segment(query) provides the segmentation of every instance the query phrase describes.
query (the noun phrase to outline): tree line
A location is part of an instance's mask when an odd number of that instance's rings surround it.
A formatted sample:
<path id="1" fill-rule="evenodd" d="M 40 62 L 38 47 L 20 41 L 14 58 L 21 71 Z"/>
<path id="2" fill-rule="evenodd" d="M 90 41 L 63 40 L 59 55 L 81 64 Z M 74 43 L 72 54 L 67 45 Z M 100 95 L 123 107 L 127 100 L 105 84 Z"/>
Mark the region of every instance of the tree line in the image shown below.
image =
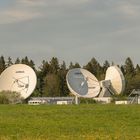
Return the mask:
<path id="1" fill-rule="evenodd" d="M 73 68 L 82 68 L 86 69 L 92 73 L 96 76 L 98 80 L 104 80 L 106 71 L 109 66 L 114 65 L 114 62 L 110 63 L 106 59 L 102 66 L 94 57 L 85 65 L 81 67 L 79 63 L 76 63 L 70 62 L 69 66 L 67 68 L 65 61 L 64 61 L 61 63 L 60 64 L 58 58 L 54 57 L 52 57 L 50 61 L 45 60 L 44 59 L 39 67 L 40 68 L 36 68 L 34 61 L 30 59 L 26 56 L 26 57 L 21 59 L 19 58 L 18 58 L 13 62 L 12 58 L 10 56 L 6 61 L 3 55 L 0 58 L 0 74 L 8 67 L 14 64 L 24 64 L 28 65 L 32 68 L 33 68 L 36 73 L 37 77 L 37 85 L 35 90 L 32 96 L 52 96 L 50 97 L 59 96 L 69 96 L 70 91 L 68 89 L 66 82 L 66 75 L 68 71 L 69 70 Z M 140 89 L 140 66 L 137 64 L 135 67 L 130 57 L 128 57 L 123 65 L 118 65 L 123 73 L 125 77 L 126 83 L 126 88 L 124 92 L 124 95 L 129 95 L 132 90 L 135 89 Z"/>

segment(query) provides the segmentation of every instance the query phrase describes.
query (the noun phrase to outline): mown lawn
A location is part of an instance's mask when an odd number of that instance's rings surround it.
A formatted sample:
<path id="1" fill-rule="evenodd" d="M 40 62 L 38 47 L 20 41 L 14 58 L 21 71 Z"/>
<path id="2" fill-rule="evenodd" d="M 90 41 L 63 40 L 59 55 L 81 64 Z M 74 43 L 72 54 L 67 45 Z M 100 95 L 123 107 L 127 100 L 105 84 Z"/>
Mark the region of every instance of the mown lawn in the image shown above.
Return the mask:
<path id="1" fill-rule="evenodd" d="M 93 139 L 102 140 L 110 140 L 108 139 L 115 140 L 140 140 L 140 105 L 99 105 L 91 104 L 89 105 L 48 105 L 37 106 L 21 105 L 0 105 L 0 140 L 9 140 L 13 139 L 22 140 L 52 140 L 95 140 Z"/>

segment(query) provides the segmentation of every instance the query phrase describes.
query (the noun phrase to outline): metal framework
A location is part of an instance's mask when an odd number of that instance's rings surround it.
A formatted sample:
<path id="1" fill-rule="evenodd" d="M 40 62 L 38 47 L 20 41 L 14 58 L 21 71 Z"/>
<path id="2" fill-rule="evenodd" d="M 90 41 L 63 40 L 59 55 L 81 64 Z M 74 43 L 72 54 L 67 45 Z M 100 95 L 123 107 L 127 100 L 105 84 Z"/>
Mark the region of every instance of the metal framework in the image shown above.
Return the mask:
<path id="1" fill-rule="evenodd" d="M 11 89 L 12 89 L 15 84 L 19 89 L 19 92 L 24 91 L 26 94 L 28 92 L 29 86 L 29 76 L 24 76 L 26 77 L 17 78 L 13 77 L 14 80 L 12 84 Z M 24 81 L 23 83 L 24 79 L 28 79 L 27 80 L 26 84 Z"/>
<path id="2" fill-rule="evenodd" d="M 130 104 L 136 103 L 139 104 L 140 93 L 140 89 L 133 89 L 129 96 L 127 97 L 133 96 L 132 101 L 131 99 Z"/>

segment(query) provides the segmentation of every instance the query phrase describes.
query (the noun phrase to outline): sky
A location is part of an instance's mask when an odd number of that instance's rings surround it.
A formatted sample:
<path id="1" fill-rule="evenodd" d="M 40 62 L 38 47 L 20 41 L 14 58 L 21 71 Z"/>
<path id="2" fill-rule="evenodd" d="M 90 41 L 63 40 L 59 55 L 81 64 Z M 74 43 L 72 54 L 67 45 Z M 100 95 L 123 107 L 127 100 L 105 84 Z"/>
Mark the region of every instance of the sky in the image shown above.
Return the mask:
<path id="1" fill-rule="evenodd" d="M 83 65 L 87 64 L 94 56 L 101 64 L 106 60 L 113 62 L 117 64 L 124 64 L 126 58 L 131 57 L 134 63 L 140 64 L 140 1 L 136 0 L 0 0 L 0 54 L 6 57 L 10 57 L 14 59 L 18 57 L 22 58 L 23 57 L 28 56 L 29 58 L 34 60 L 35 64 L 40 65 L 43 59 L 49 61 L 52 57 L 56 57 L 60 60 L 60 64 L 64 60 L 68 64 L 72 61 L 73 63 L 77 62 Z"/>

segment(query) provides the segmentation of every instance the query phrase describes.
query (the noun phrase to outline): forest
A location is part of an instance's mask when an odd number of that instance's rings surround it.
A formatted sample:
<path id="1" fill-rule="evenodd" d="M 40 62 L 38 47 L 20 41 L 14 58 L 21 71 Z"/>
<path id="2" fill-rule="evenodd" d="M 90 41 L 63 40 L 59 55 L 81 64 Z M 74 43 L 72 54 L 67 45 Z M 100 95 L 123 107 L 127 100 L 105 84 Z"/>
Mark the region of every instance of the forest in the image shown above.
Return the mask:
<path id="1" fill-rule="evenodd" d="M 34 62 L 34 61 L 30 59 L 26 56 L 26 57 L 21 59 L 17 58 L 14 62 L 10 56 L 6 60 L 3 55 L 0 58 L 0 74 L 8 67 L 13 64 L 24 64 L 28 65 L 33 68 L 36 73 L 37 77 L 37 85 L 35 90 L 32 96 L 41 96 L 39 97 L 50 96 L 52 97 L 57 96 L 68 96 L 70 95 L 70 91 L 68 89 L 66 82 L 66 75 L 68 71 L 69 70 L 73 68 L 82 68 L 86 69 L 92 73 L 96 76 L 98 80 L 104 80 L 106 71 L 109 66 L 113 65 L 115 64 L 106 60 L 104 62 L 102 65 L 93 57 L 88 63 L 83 66 L 81 66 L 77 61 L 76 63 L 70 62 L 69 66 L 67 66 L 64 60 L 61 64 L 58 59 L 59 58 L 53 57 L 48 61 L 49 60 L 43 60 L 38 68 L 36 66 Z M 125 77 L 126 82 L 126 86 L 125 90 L 123 94 L 125 96 L 129 95 L 133 89 L 140 89 L 140 67 L 137 63 L 135 67 L 130 57 L 127 57 L 123 65 L 118 65 L 123 73 Z"/>

